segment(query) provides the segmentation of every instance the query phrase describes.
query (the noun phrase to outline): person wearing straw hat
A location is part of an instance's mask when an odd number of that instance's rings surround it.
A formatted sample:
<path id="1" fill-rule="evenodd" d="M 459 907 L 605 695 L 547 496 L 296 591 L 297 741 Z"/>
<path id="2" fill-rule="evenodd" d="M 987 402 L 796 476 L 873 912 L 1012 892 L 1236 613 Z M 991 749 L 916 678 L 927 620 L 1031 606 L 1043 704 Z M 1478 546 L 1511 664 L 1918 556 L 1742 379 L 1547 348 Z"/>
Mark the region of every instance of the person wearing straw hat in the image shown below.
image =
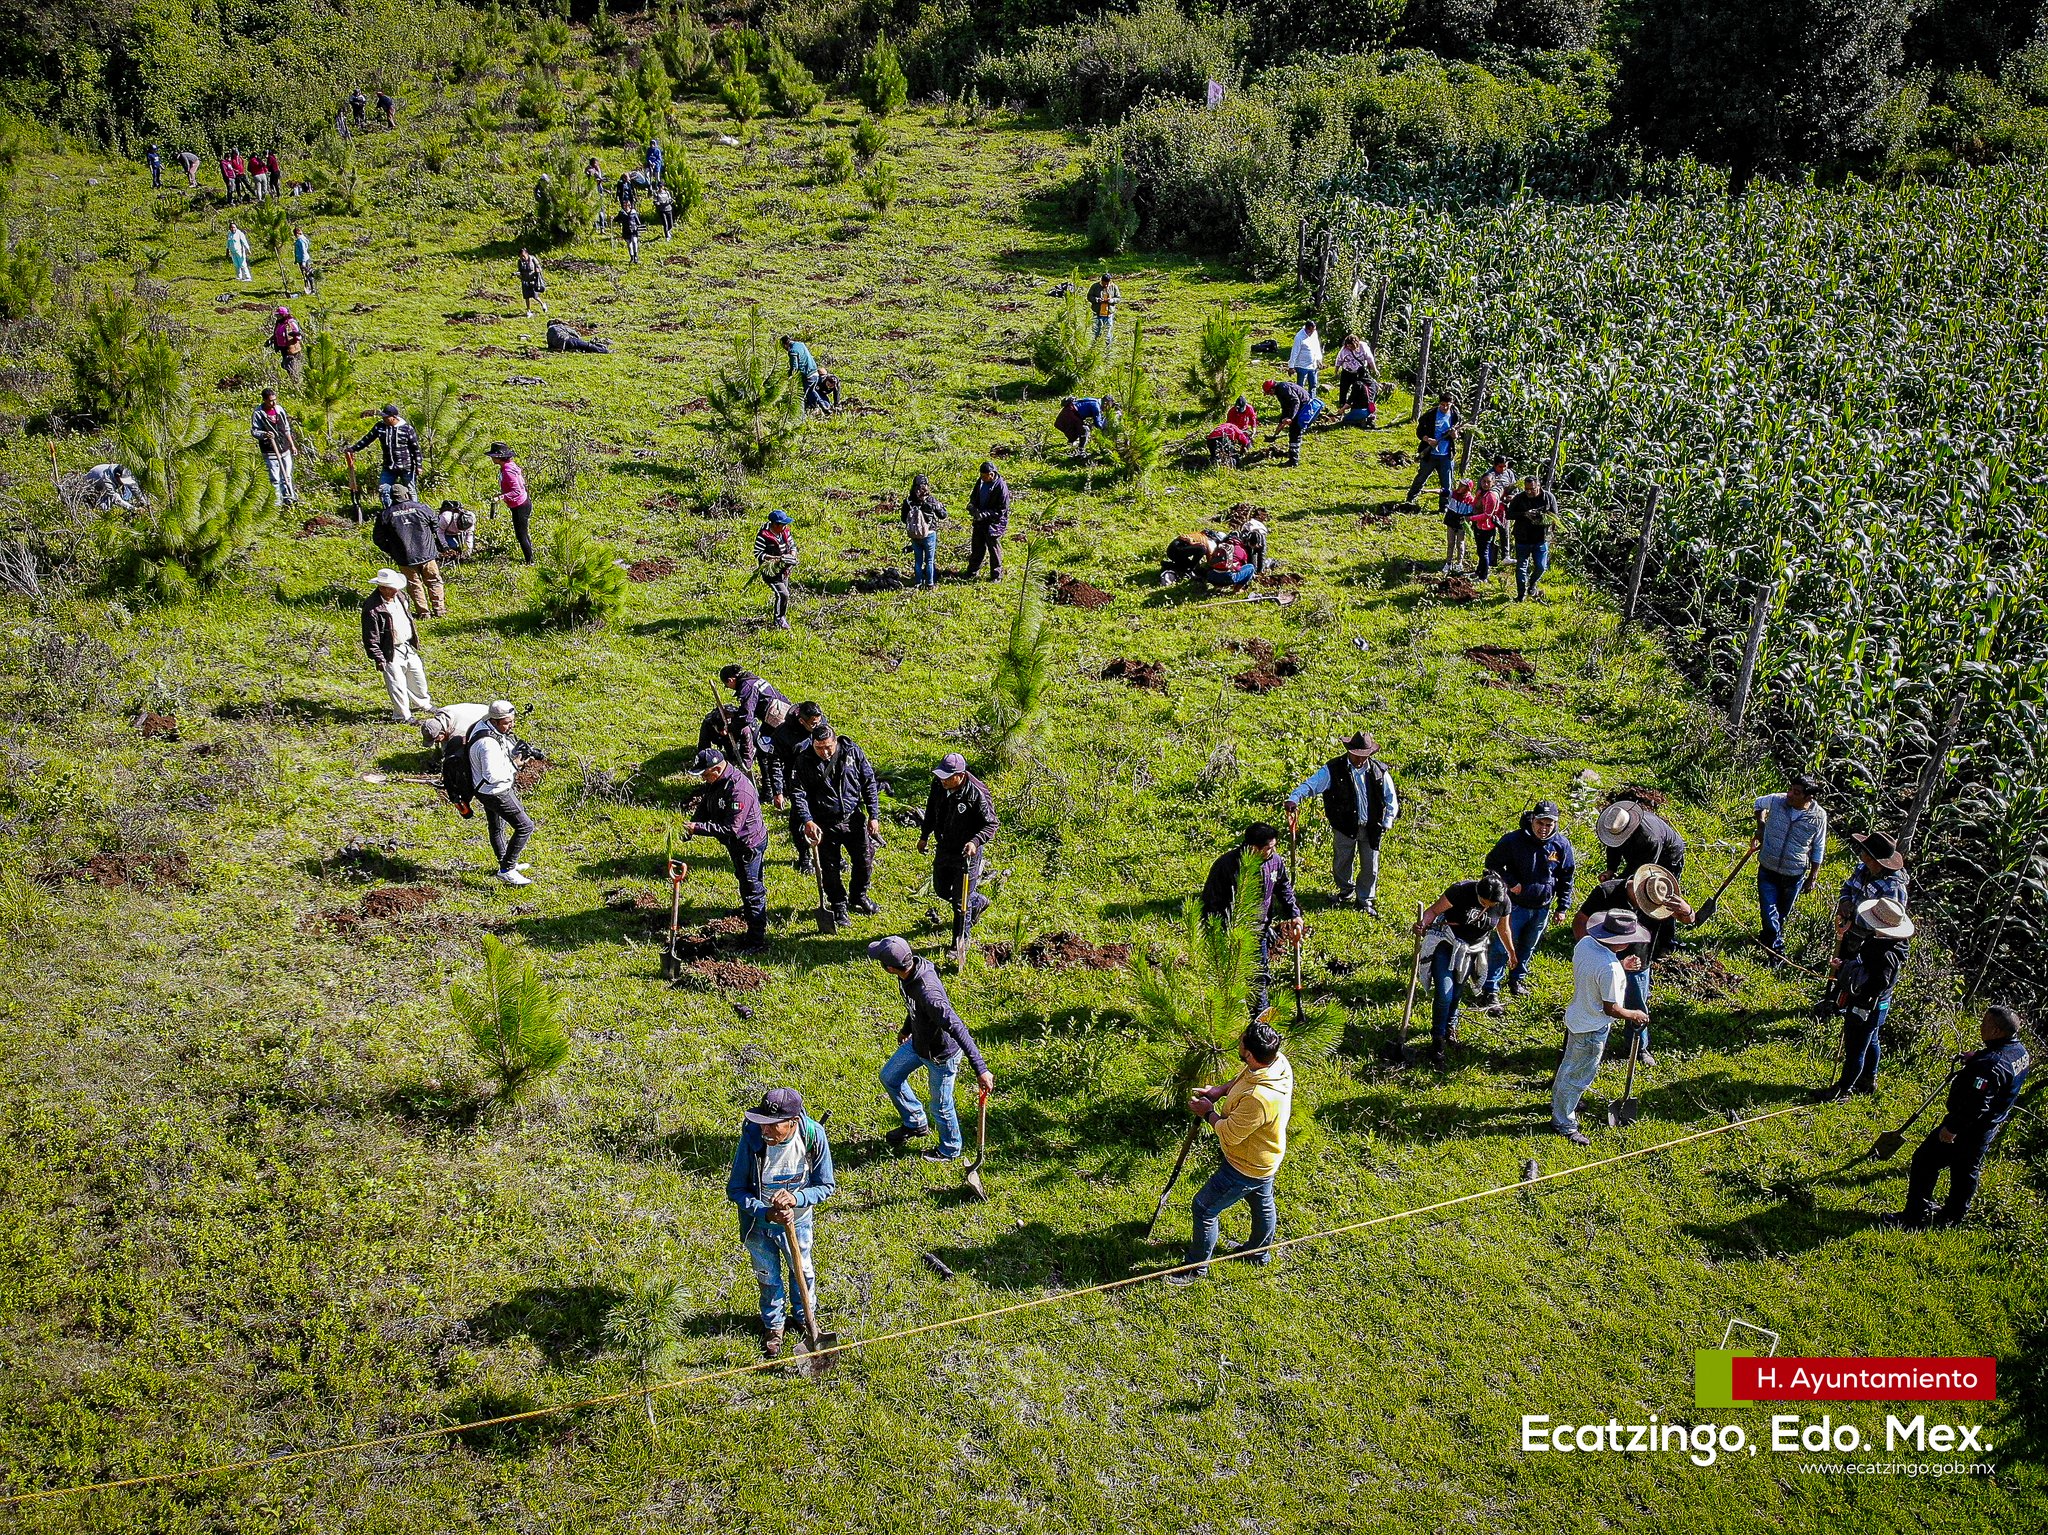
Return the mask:
<path id="1" fill-rule="evenodd" d="M 1601 911 L 1588 921 L 1573 953 L 1574 996 L 1564 1015 L 1565 1047 L 1553 1080 L 1551 1103 L 1554 1130 L 1578 1146 L 1591 1144 L 1579 1124 L 1577 1110 L 1584 1093 L 1596 1077 L 1614 1021 L 1618 1020 L 1647 1031 L 1649 1015 L 1642 1005 L 1630 999 L 1625 955 L 1640 946 L 1645 934 L 1634 912 L 1618 908 Z"/>
<path id="2" fill-rule="evenodd" d="M 1983 1160 L 2012 1112 L 2032 1063 L 2020 1036 L 2022 1017 L 2010 1007 L 1995 1005 L 1986 1009 L 1979 1029 L 1985 1048 L 1962 1055 L 1950 1081 L 1943 1119 L 1916 1150 L 1910 1165 L 1906 1209 L 1888 1222 L 1911 1229 L 1956 1225 L 1964 1218 L 1978 1188 Z M 1943 1168 L 1950 1172 L 1949 1196 L 1937 1210 L 1933 1191 Z"/>
<path id="3" fill-rule="evenodd" d="M 1628 910 L 1637 917 L 1642 936 L 1629 957 L 1636 962 L 1628 966 L 1629 1006 L 1648 1013 L 1654 960 L 1668 951 L 1675 938 L 1675 925 L 1680 922 L 1690 924 L 1697 918 L 1694 909 L 1682 899 L 1676 878 L 1666 869 L 1655 864 L 1643 866 L 1627 877 L 1610 878 L 1598 885 L 1581 906 L 1574 920 L 1574 939 L 1583 939 L 1593 918 L 1604 911 Z M 1640 1038 L 1638 1061 L 1645 1066 L 1655 1066 L 1646 1025 Z"/>
<path id="4" fill-rule="evenodd" d="M 361 644 L 367 658 L 378 669 L 384 681 L 393 712 L 390 717 L 394 723 L 411 723 L 414 711 L 434 709 L 418 645 L 419 635 L 405 590 L 407 577 L 387 567 L 373 576 L 373 589 L 360 608 Z"/>
<path id="5" fill-rule="evenodd" d="M 1447 1066 L 1447 1045 L 1455 1038 L 1461 988 L 1467 978 L 1483 975 L 1491 943 L 1498 941 L 1505 949 L 1511 967 L 1517 959 L 1509 918 L 1508 886 L 1499 874 L 1489 870 L 1476 879 L 1456 882 L 1413 923 L 1412 933 L 1425 941 L 1417 947 L 1416 964 L 1428 966 L 1432 989 L 1432 1065 Z"/>
<path id="6" fill-rule="evenodd" d="M 755 1108 L 746 1112 L 726 1184 L 726 1197 L 737 1207 L 741 1239 L 757 1281 L 766 1358 L 778 1356 L 791 1309 L 788 1298 L 798 1276 L 784 1273 L 790 1257 L 780 1221 L 793 1212 L 797 1245 L 802 1257 L 804 1283 L 815 1297 L 817 1284 L 812 1255 L 813 1211 L 836 1191 L 832 1154 L 823 1124 L 807 1115 L 799 1093 L 791 1087 L 769 1089 Z"/>
<path id="7" fill-rule="evenodd" d="M 1762 941 L 1774 956 L 1784 956 L 1784 925 L 1798 896 L 1814 888 L 1826 855 L 1827 812 L 1815 799 L 1820 783 L 1803 772 L 1790 779 L 1787 790 L 1756 799 L 1758 853 L 1757 878 Z"/>
<path id="8" fill-rule="evenodd" d="M 1838 941 L 1854 923 L 1858 906 L 1868 899 L 1881 898 L 1893 901 L 1903 909 L 1909 906 L 1909 883 L 1903 851 L 1890 836 L 1875 830 L 1849 834 L 1848 840 L 1858 859 L 1858 866 L 1844 882 L 1837 902 L 1834 923 Z"/>
<path id="9" fill-rule="evenodd" d="M 1289 794 L 1287 814 L 1290 833 L 1299 833 L 1300 804 L 1311 795 L 1321 796 L 1324 813 L 1333 835 L 1333 876 L 1339 902 L 1353 901 L 1369 915 L 1377 915 L 1376 898 L 1382 838 L 1399 816 L 1399 797 L 1391 773 L 1379 758 L 1376 738 L 1360 729 L 1344 743 L 1344 753 L 1320 767 Z"/>
<path id="10" fill-rule="evenodd" d="M 1627 875 L 1646 865 L 1659 865 L 1677 879 L 1682 879 L 1687 853 L 1686 840 L 1664 818 L 1635 800 L 1621 799 L 1605 807 L 1596 823 L 1596 836 L 1608 854 L 1606 876 Z"/>
<path id="11" fill-rule="evenodd" d="M 766 947 L 767 902 L 764 869 L 768 838 L 759 798 L 752 779 L 716 748 L 706 747 L 697 752 L 691 766 L 701 785 L 691 792 L 687 835 L 712 837 L 724 845 L 733 864 L 746 930 L 740 949 L 755 953 Z"/>
<path id="12" fill-rule="evenodd" d="M 1874 898 L 1858 905 L 1855 922 L 1842 940 L 1835 961 L 1830 1001 L 1842 1021 L 1844 1062 L 1839 1080 L 1826 1096 L 1836 1101 L 1857 1093 L 1874 1095 L 1880 1054 L 1880 1034 L 1916 928 L 1902 905 L 1888 899 Z"/>

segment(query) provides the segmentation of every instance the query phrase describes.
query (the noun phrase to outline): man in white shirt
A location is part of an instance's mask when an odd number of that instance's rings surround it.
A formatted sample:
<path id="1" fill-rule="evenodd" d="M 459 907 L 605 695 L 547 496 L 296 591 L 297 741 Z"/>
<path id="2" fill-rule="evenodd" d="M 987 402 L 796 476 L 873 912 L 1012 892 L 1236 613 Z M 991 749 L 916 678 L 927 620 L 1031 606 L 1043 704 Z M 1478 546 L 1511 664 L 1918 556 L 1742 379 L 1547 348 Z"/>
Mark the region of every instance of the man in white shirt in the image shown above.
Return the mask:
<path id="1" fill-rule="evenodd" d="M 513 754 L 516 711 L 509 701 L 499 699 L 489 705 L 484 725 L 473 728 L 469 736 L 471 773 L 477 799 L 483 804 L 492 846 L 498 862 L 497 878 L 508 885 L 523 886 L 532 883 L 525 872 L 532 866 L 519 860 L 536 826 L 518 799 L 515 782 L 517 767 Z"/>
<path id="2" fill-rule="evenodd" d="M 1297 333 L 1292 345 L 1289 363 L 1294 372 L 1296 381 L 1313 396 L 1319 389 L 1319 372 L 1323 357 L 1323 350 L 1315 322 L 1309 320 Z"/>
<path id="3" fill-rule="evenodd" d="M 1573 953 L 1574 995 L 1565 1015 L 1566 1044 L 1552 1087 L 1553 1129 L 1577 1145 L 1591 1144 L 1579 1126 L 1577 1112 L 1579 1101 L 1596 1076 L 1614 1019 L 1645 1025 L 1650 1021 L 1647 1012 L 1626 1007 L 1627 977 L 1620 951 L 1643 941 L 1646 936 L 1633 912 L 1609 909 L 1593 917 Z"/>
<path id="4" fill-rule="evenodd" d="M 417 649 L 419 635 L 404 590 L 406 577 L 389 568 L 379 570 L 373 579 L 373 590 L 361 606 L 361 644 L 368 659 L 377 667 L 385 682 L 395 723 L 411 723 L 414 709 L 434 709 L 423 665 Z"/>
<path id="5" fill-rule="evenodd" d="M 450 737 L 465 742 L 471 729 L 486 718 L 488 705 L 479 703 L 460 703 L 443 706 L 424 717 L 420 722 L 423 747 L 434 752 Z"/>

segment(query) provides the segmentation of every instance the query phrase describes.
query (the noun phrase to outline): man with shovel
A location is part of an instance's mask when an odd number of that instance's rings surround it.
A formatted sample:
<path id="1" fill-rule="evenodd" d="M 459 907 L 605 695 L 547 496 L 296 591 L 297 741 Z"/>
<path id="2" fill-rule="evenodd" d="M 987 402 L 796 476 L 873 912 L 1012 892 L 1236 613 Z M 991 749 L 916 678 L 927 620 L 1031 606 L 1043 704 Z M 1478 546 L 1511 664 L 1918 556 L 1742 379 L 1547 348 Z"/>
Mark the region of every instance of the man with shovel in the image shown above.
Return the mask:
<path id="1" fill-rule="evenodd" d="M 773 1359 L 781 1352 L 791 1287 L 816 1295 L 817 1284 L 812 1259 L 813 1209 L 835 1192 L 833 1159 L 824 1126 L 806 1114 L 798 1091 L 784 1087 L 768 1090 L 756 1108 L 746 1113 L 726 1185 L 726 1197 L 738 1207 L 740 1234 L 759 1287 L 765 1356 Z M 790 1250 L 792 1236 L 801 1258 L 801 1274 L 797 1274 Z"/>
<path id="2" fill-rule="evenodd" d="M 953 1007 L 934 965 L 916 956 L 906 939 L 894 935 L 869 944 L 868 954 L 897 980 L 907 1011 L 898 1033 L 898 1047 L 880 1073 L 880 1079 L 902 1121 L 883 1138 L 892 1150 L 901 1151 L 908 1141 L 931 1133 L 930 1119 L 937 1120 L 939 1143 L 923 1159 L 947 1163 L 963 1151 L 963 1138 L 955 1108 L 955 1084 L 963 1059 L 973 1067 L 980 1092 L 992 1092 L 994 1080 L 970 1032 Z M 908 1081 L 919 1068 L 925 1069 L 930 1090 L 930 1118 Z"/>
<path id="3" fill-rule="evenodd" d="M 808 875 L 815 871 L 813 848 L 803 836 L 801 818 L 795 812 L 791 799 L 796 769 L 802 757 L 810 752 L 812 732 L 826 722 L 822 705 L 808 699 L 790 710 L 777 700 L 768 704 L 764 718 L 768 728 L 762 737 L 762 762 L 766 796 L 776 810 L 788 816 L 788 832 L 796 853 L 795 872 Z"/>
<path id="4" fill-rule="evenodd" d="M 1892 838 L 1879 831 L 1850 833 L 1848 840 L 1858 859 L 1858 866 L 1845 881 L 1838 898 L 1834 922 L 1837 939 L 1842 938 L 1854 923 L 1858 909 L 1866 900 L 1883 899 L 1894 901 L 1902 910 L 1909 906 L 1909 883 L 1903 852 Z"/>
<path id="5" fill-rule="evenodd" d="M 1829 998 L 1832 1010 L 1842 1019 L 1844 1062 L 1838 1082 L 1825 1096 L 1837 1102 L 1855 1093 L 1875 1095 L 1881 1033 L 1916 927 L 1901 905 L 1888 899 L 1875 898 L 1860 904 L 1854 924 L 1840 941 Z"/>
<path id="6" fill-rule="evenodd" d="M 1368 915 L 1377 915 L 1376 900 L 1382 838 L 1399 816 L 1399 797 L 1389 770 L 1378 757 L 1376 739 L 1360 729 L 1344 743 L 1344 754 L 1325 763 L 1289 794 L 1287 814 L 1290 833 L 1299 833 L 1300 805 L 1309 796 L 1319 796 L 1333 836 L 1333 876 L 1339 902 L 1352 901 Z"/>
<path id="7" fill-rule="evenodd" d="M 951 903 L 953 910 L 951 947 L 956 955 L 964 955 L 974 924 L 990 903 L 979 891 L 987 851 L 999 828 L 991 792 L 985 783 L 972 775 L 962 754 L 948 752 L 935 767 L 923 817 L 918 853 L 928 853 L 935 838 L 938 844 L 932 871 L 933 889 Z"/>
<path id="8" fill-rule="evenodd" d="M 1302 915 L 1287 863 L 1279 848 L 1279 831 L 1269 823 L 1254 822 L 1245 830 L 1240 844 L 1214 860 L 1199 898 L 1206 922 L 1233 922 L 1246 856 L 1254 862 L 1259 904 L 1255 925 L 1258 967 L 1250 989 L 1249 1010 L 1254 1019 L 1267 1009 L 1270 989 L 1270 957 L 1276 943 L 1292 946 L 1303 941 Z"/>
<path id="9" fill-rule="evenodd" d="M 1168 1275 L 1169 1284 L 1185 1286 L 1205 1277 L 1218 1241 L 1221 1213 L 1241 1201 L 1249 1201 L 1253 1223 L 1245 1250 L 1256 1255 L 1243 1260 L 1263 1268 L 1272 1262 L 1270 1247 L 1278 1227 L 1273 1183 L 1285 1155 L 1293 1086 L 1291 1066 L 1282 1052 L 1283 1038 L 1268 1022 L 1254 1021 L 1240 1036 L 1239 1053 L 1243 1068 L 1227 1086 L 1199 1088 L 1189 1102 L 1190 1114 L 1215 1128 L 1223 1161 L 1192 1202 L 1193 1230 L 1182 1271 Z"/>
<path id="10" fill-rule="evenodd" d="M 765 948 L 767 902 L 764 875 L 767 835 L 758 796 L 750 777 L 733 766 L 717 748 L 703 748 L 694 757 L 693 768 L 701 784 L 691 795 L 690 810 L 695 818 L 686 824 L 687 835 L 713 837 L 725 846 L 732 861 L 746 927 L 742 950 L 755 953 Z"/>
<path id="11" fill-rule="evenodd" d="M 1600 883 L 1582 904 L 1574 920 L 1574 938 L 1583 939 L 1593 918 L 1604 911 L 1627 910 L 1637 918 L 1642 935 L 1632 957 L 1640 963 L 1628 967 L 1629 1007 L 1648 1012 L 1654 960 L 1670 950 L 1678 923 L 1692 924 L 1698 915 L 1680 895 L 1676 878 L 1660 865 L 1650 864 L 1639 868 L 1625 878 L 1611 878 Z M 1655 1066 L 1645 1026 L 1639 1040 L 1639 1062 L 1645 1066 Z"/>
<path id="12" fill-rule="evenodd" d="M 2031 1065 L 2030 1055 L 2020 1038 L 2021 1018 L 2012 1008 L 1994 1005 L 1985 1011 L 1979 1032 L 1986 1048 L 1963 1055 L 1949 1083 L 1944 1118 L 1915 1151 L 1910 1167 L 1906 1208 L 1892 1223 L 1911 1229 L 1956 1225 L 1963 1220 L 1978 1188 L 1984 1158 L 2012 1112 Z M 1947 1201 L 1937 1209 L 1933 1191 L 1943 1169 L 1951 1173 Z"/>
<path id="13" fill-rule="evenodd" d="M 1554 1131 L 1579 1146 L 1591 1144 L 1579 1125 L 1577 1106 L 1597 1074 L 1614 1020 L 1621 1020 L 1647 1030 L 1648 1012 L 1628 1002 L 1623 952 L 1637 946 L 1645 936 L 1633 912 L 1617 909 L 1603 911 L 1589 921 L 1574 950 L 1574 997 L 1565 1014 L 1566 1045 L 1553 1081 L 1552 1114 Z"/>
<path id="14" fill-rule="evenodd" d="M 812 732 L 809 750 L 798 755 L 791 794 L 803 838 L 814 848 L 832 926 L 844 925 L 850 909 L 873 916 L 881 909 L 868 895 L 872 866 L 872 839 L 880 835 L 877 777 L 868 758 L 852 738 L 839 736 L 831 725 L 821 722 Z M 851 862 L 851 885 L 846 884 L 842 868 L 842 851 Z"/>

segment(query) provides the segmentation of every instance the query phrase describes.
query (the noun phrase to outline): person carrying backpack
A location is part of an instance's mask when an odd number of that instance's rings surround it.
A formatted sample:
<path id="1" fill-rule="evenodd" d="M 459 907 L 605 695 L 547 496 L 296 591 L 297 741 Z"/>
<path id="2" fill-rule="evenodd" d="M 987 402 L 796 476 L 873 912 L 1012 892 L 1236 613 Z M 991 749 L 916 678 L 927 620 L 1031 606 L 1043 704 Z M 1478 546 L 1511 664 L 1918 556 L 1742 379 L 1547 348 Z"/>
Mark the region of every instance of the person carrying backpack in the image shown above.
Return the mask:
<path id="1" fill-rule="evenodd" d="M 926 590 L 935 587 L 937 580 L 936 565 L 940 523 L 948 517 L 945 507 L 931 492 L 927 475 L 918 472 L 914 477 L 910 492 L 901 504 L 900 513 L 913 557 L 913 584 Z"/>
<path id="2" fill-rule="evenodd" d="M 824 1126 L 807 1115 L 797 1090 L 785 1087 L 768 1090 L 755 1108 L 746 1112 L 726 1184 L 726 1197 L 737 1207 L 741 1239 L 758 1286 L 765 1358 L 778 1357 L 790 1315 L 789 1292 L 799 1279 L 817 1306 L 817 1283 L 812 1257 L 813 1211 L 835 1192 L 833 1159 Z M 802 1264 L 800 1277 L 791 1267 L 790 1245 L 792 1238 Z"/>
<path id="3" fill-rule="evenodd" d="M 518 798 L 516 783 L 517 769 L 514 705 L 502 698 L 491 703 L 484 721 L 472 727 L 466 738 L 469 768 L 476 798 L 484 805 L 489 836 L 497 863 L 496 878 L 512 887 L 530 884 L 529 864 L 520 859 L 536 827 Z"/>
<path id="4" fill-rule="evenodd" d="M 278 354 L 282 365 L 295 384 L 303 382 L 304 362 L 304 339 L 302 330 L 287 307 L 281 305 L 276 307 L 269 343 Z"/>
<path id="5" fill-rule="evenodd" d="M 294 480 L 294 469 L 297 447 L 294 430 L 289 418 L 278 403 L 275 388 L 266 388 L 262 391 L 261 402 L 252 415 L 252 431 L 281 508 L 290 509 L 297 504 Z"/>
<path id="6" fill-rule="evenodd" d="M 640 257 L 640 244 L 643 227 L 642 217 L 636 205 L 630 202 L 621 208 L 620 226 L 629 254 L 629 264 L 638 264 Z"/>

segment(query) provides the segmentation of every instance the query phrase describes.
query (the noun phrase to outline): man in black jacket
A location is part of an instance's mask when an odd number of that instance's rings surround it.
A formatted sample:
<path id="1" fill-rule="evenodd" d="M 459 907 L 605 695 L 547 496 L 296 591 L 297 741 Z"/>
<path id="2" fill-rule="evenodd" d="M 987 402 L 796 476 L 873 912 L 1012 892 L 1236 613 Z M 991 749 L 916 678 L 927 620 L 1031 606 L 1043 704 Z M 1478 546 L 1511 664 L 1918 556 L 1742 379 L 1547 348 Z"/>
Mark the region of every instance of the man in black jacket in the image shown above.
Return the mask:
<path id="1" fill-rule="evenodd" d="M 871 839 L 880 834 L 877 776 L 865 755 L 853 739 L 839 736 L 829 724 L 821 723 L 813 731 L 809 751 L 798 755 L 792 795 L 794 810 L 802 821 L 802 834 L 814 846 L 834 923 L 845 923 L 850 908 L 870 916 L 880 910 L 867 894 L 871 875 Z M 845 883 L 841 863 L 842 850 L 851 859 L 851 888 Z"/>
<path id="2" fill-rule="evenodd" d="M 763 871 L 768 840 L 758 796 L 750 778 L 734 766 L 715 747 L 699 750 L 692 765 L 702 784 L 692 793 L 688 809 L 693 818 L 686 826 L 687 835 L 715 837 L 726 849 L 734 867 L 746 929 L 743 950 L 757 951 L 765 947 L 766 893 Z"/>
<path id="3" fill-rule="evenodd" d="M 734 694 L 733 710 L 729 717 L 736 747 L 742 754 L 736 761 L 751 773 L 759 756 L 759 732 L 765 723 L 768 704 L 779 700 L 786 708 L 790 702 L 776 687 L 737 664 L 729 664 L 720 669 L 719 683 Z"/>
<path id="4" fill-rule="evenodd" d="M 405 578 L 389 568 L 380 570 L 373 579 L 373 592 L 362 602 L 360 615 L 362 648 L 385 682 L 393 712 L 390 719 L 398 723 L 410 723 L 414 710 L 433 710 L 428 684 L 417 648 L 418 634 L 403 587 Z"/>
<path id="5" fill-rule="evenodd" d="M 776 810 L 788 815 L 788 831 L 796 853 L 795 871 L 806 874 L 814 872 L 813 849 L 802 834 L 801 817 L 796 813 L 791 798 L 796 768 L 802 755 L 809 753 L 813 730 L 826 722 L 821 705 L 808 699 L 791 710 L 772 700 L 763 716 L 769 728 L 763 738 L 762 765 L 766 796 Z"/>
<path id="6" fill-rule="evenodd" d="M 1944 1117 L 1915 1152 L 1910 1167 L 1906 1209 L 1893 1221 L 1908 1228 L 1955 1225 L 1963 1219 L 1979 1185 L 1983 1160 L 2013 1109 L 2032 1062 L 2019 1036 L 2021 1021 L 2014 1009 L 1994 1005 L 1985 1012 L 1979 1033 L 1986 1047 L 1963 1056 L 1951 1078 Z M 1949 1196 L 1937 1211 L 1933 1190 L 1944 1167 L 1950 1174 Z"/>
<path id="7" fill-rule="evenodd" d="M 1259 908 L 1256 923 L 1259 966 L 1251 994 L 1250 1012 L 1254 1018 L 1265 1011 L 1269 1000 L 1271 951 L 1276 942 L 1293 945 L 1302 939 L 1301 911 L 1279 845 L 1278 829 L 1267 823 L 1255 822 L 1245 830 L 1241 843 L 1213 861 L 1200 896 L 1203 917 L 1210 922 L 1234 921 L 1245 856 L 1249 853 L 1255 864 Z"/>
<path id="8" fill-rule="evenodd" d="M 1345 742 L 1345 755 L 1332 759 L 1289 793 L 1287 814 L 1290 831 L 1298 833 L 1301 801 L 1319 795 L 1333 835 L 1333 873 L 1339 902 L 1352 900 L 1369 915 L 1376 915 L 1376 895 L 1382 839 L 1399 815 L 1398 793 L 1390 772 L 1378 758 L 1375 738 L 1360 730 Z M 1354 886 L 1354 862 L 1359 873 Z"/>
<path id="9" fill-rule="evenodd" d="M 1682 880 L 1687 852 L 1686 839 L 1661 816 L 1634 800 L 1619 800 L 1605 808 L 1596 822 L 1596 837 L 1607 851 L 1607 877 L 1631 875 L 1646 865 L 1657 864 Z"/>
<path id="10" fill-rule="evenodd" d="M 1880 1052 L 1880 1034 L 1916 927 L 1901 905 L 1886 898 L 1873 898 L 1858 905 L 1854 920 L 1839 942 L 1830 997 L 1832 1008 L 1842 1018 L 1844 1062 L 1838 1082 L 1824 1096 L 1840 1101 L 1855 1093 L 1874 1095 Z"/>
<path id="11" fill-rule="evenodd" d="M 441 550 L 441 522 L 437 514 L 414 499 L 409 487 L 401 487 L 379 511 L 372 529 L 372 543 L 403 570 L 415 613 L 445 617 L 445 589 L 439 565 Z"/>
<path id="12" fill-rule="evenodd" d="M 395 490 L 401 485 L 406 489 L 408 501 L 416 491 L 420 465 L 420 445 L 416 430 L 404 418 L 395 403 L 382 406 L 379 422 L 360 439 L 344 450 L 350 456 L 376 441 L 382 453 L 382 465 L 379 476 L 379 495 L 387 509 L 393 504 Z"/>
<path id="13" fill-rule="evenodd" d="M 1542 488 L 1534 475 L 1525 477 L 1520 491 L 1506 501 L 1505 512 L 1512 539 L 1518 601 L 1529 599 L 1542 601 L 1538 588 L 1549 563 L 1549 539 L 1560 513 L 1554 494 Z"/>
<path id="14" fill-rule="evenodd" d="M 954 911 L 951 946 L 957 956 L 962 953 L 975 923 L 990 902 L 978 892 L 988 849 L 998 830 L 998 821 L 990 789 L 970 773 L 963 755 L 949 752 L 933 770 L 918 848 L 920 855 L 929 851 L 934 838 L 938 842 L 932 877 L 934 889 L 950 902 Z"/>
<path id="15" fill-rule="evenodd" d="M 973 580 L 986 558 L 989 565 L 989 579 L 994 582 L 1002 577 L 1002 541 L 1008 530 L 1011 496 L 1006 482 L 990 461 L 983 461 L 978 478 L 967 499 L 972 525 L 972 544 L 964 576 Z"/>
<path id="16" fill-rule="evenodd" d="M 969 1030 L 952 1005 L 933 964 L 916 956 L 907 940 L 894 935 L 869 944 L 867 953 L 897 980 L 907 1011 L 898 1033 L 899 1047 L 880 1071 L 881 1082 L 898 1111 L 901 1123 L 883 1137 L 892 1150 L 901 1150 L 907 1141 L 930 1133 L 930 1118 L 938 1121 L 939 1143 L 924 1159 L 943 1163 L 961 1155 L 963 1138 L 954 1103 L 956 1079 L 963 1059 L 973 1066 L 980 1093 L 992 1091 L 994 1080 Z M 918 1068 L 926 1070 L 931 1100 L 930 1117 L 907 1083 Z"/>

